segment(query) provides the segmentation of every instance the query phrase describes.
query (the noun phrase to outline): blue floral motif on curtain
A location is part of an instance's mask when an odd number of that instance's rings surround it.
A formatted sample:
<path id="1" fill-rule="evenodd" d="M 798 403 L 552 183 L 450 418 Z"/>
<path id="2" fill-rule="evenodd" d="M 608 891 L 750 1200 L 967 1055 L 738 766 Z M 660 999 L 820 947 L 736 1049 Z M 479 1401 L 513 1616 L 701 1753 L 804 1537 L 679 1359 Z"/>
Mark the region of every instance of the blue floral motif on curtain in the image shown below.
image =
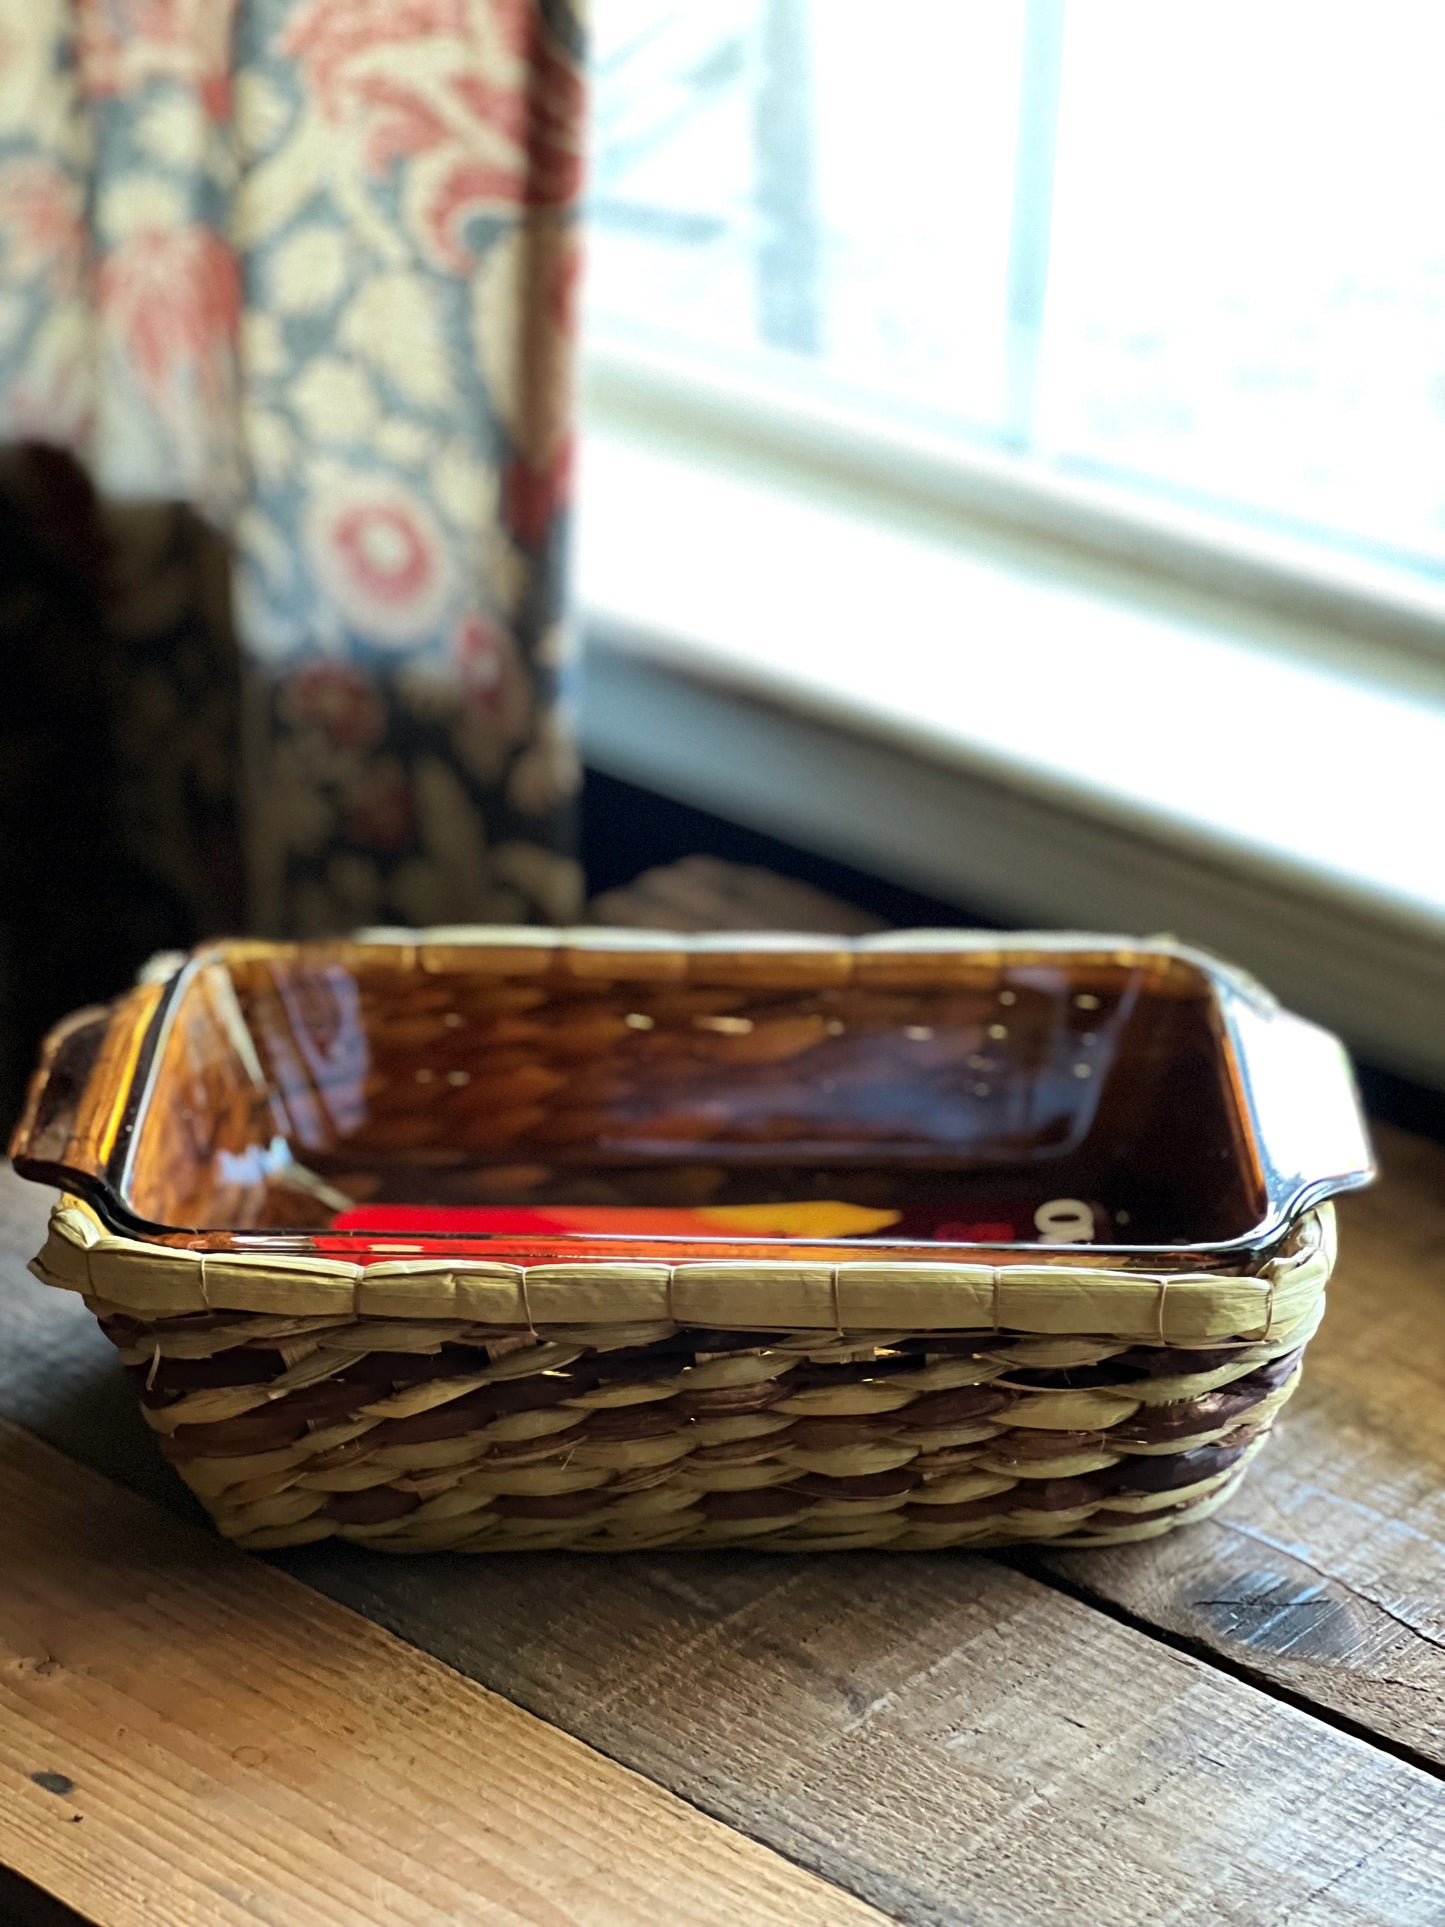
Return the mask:
<path id="1" fill-rule="evenodd" d="M 0 18 L 0 439 L 49 441 L 77 454 L 107 502 L 189 502 L 227 535 L 245 707 L 242 804 L 252 925 L 308 933 L 366 921 L 569 919 L 581 898 L 569 807 L 579 779 L 560 696 L 568 647 L 561 571 L 567 512 L 583 102 L 580 22 L 561 0 L 30 0 Z M 131 582 L 133 630 L 147 623 L 145 583 Z"/>

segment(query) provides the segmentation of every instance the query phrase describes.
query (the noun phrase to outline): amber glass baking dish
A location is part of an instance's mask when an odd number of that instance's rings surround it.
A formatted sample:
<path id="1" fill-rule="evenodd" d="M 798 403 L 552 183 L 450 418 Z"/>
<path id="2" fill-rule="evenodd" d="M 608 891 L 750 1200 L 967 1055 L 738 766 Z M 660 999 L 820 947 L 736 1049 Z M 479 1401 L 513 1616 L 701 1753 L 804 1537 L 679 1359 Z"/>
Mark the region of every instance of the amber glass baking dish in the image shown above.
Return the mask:
<path id="1" fill-rule="evenodd" d="M 346 944 L 212 946 L 52 1035 L 11 1150 L 19 1170 L 63 1189 L 38 1275 L 85 1293 L 135 1374 L 162 1447 L 232 1537 L 262 1547 L 338 1534 L 391 1548 L 717 1544 L 940 1546 L 1040 1537 L 1092 1542 L 1149 1535 L 1222 1500 L 1292 1389 L 1333 1255 L 1330 1194 L 1367 1181 L 1371 1160 L 1342 1050 L 1227 966 L 1169 943 L 923 931 L 855 941 L 488 929 L 388 935 Z"/>

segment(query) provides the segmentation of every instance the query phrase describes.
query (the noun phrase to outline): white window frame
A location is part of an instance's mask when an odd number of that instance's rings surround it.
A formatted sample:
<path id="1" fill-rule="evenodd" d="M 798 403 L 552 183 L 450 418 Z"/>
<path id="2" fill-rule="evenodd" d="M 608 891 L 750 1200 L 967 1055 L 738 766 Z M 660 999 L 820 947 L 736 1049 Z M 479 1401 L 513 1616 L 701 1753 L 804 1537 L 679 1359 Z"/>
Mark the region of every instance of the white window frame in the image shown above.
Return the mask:
<path id="1" fill-rule="evenodd" d="M 1239 958 L 1297 1006 L 1338 1028 L 1373 1063 L 1445 1086 L 1445 856 L 1433 848 L 1445 779 L 1445 591 L 1337 551 L 1052 474 L 1041 466 L 879 419 L 755 375 L 643 347 L 594 328 L 586 361 L 578 582 L 590 649 L 580 725 L 587 758 L 600 769 L 999 919 L 1090 928 L 1169 929 Z M 941 605 L 980 595 L 1008 632 L 1021 697 L 1035 706 L 1044 743 L 1077 711 L 1080 730 L 1091 726 L 1084 686 L 1111 660 L 1107 611 L 1134 648 L 1157 625 L 1161 685 L 1136 752 L 1156 775 L 1125 790 L 1085 768 L 1053 767 L 1022 738 L 948 729 L 896 703 L 900 657 L 880 649 L 874 691 L 856 668 L 885 543 L 894 568 L 957 569 L 957 596 L 938 573 Z M 1170 687 L 1170 639 L 1186 629 L 1218 717 L 1238 718 L 1239 739 L 1222 751 L 1221 788 L 1259 780 L 1262 818 L 1254 824 L 1171 781 L 1169 744 L 1202 691 Z M 803 537 L 798 566 L 814 571 L 811 603 L 783 568 L 738 590 L 789 515 Z M 846 690 L 804 635 L 810 606 L 855 657 Z M 1284 795 L 1319 799 L 1321 826 L 1313 843 L 1308 811 L 1282 809 Z M 1044 636 L 1026 598 L 1045 587 L 1053 597 Z M 929 679 L 915 621 L 902 654 Z M 669 513 L 685 495 L 695 511 L 681 524 Z M 1071 651 L 1090 669 L 1070 683 Z"/>

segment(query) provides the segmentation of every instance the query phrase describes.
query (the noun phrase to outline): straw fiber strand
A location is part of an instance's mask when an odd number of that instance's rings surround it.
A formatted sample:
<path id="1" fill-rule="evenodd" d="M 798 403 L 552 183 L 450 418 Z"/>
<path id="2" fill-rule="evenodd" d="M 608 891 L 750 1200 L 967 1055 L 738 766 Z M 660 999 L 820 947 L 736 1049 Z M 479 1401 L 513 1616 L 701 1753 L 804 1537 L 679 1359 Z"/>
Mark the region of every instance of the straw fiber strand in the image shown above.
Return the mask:
<path id="1" fill-rule="evenodd" d="M 1003 1326 L 976 1316 L 993 1292 L 955 1288 L 952 1327 L 776 1323 L 798 1281 L 766 1284 L 773 1320 L 738 1330 L 735 1282 L 712 1266 L 684 1300 L 657 1267 L 609 1266 L 605 1292 L 587 1290 L 588 1321 L 575 1321 L 568 1280 L 542 1277 L 526 1289 L 530 1320 L 518 1319 L 519 1280 L 428 1268 L 401 1315 L 373 1314 L 363 1280 L 226 1259 L 176 1314 L 177 1292 L 154 1290 L 156 1271 L 199 1279 L 200 1254 L 118 1251 L 85 1205 L 68 1198 L 56 1211 L 37 1275 L 82 1290 L 138 1381 L 143 1409 L 167 1457 L 233 1540 L 261 1549 L 341 1536 L 395 1552 L 565 1547 L 600 1551 L 745 1543 L 778 1548 L 986 1546 L 1041 1539 L 1074 1546 L 1142 1539 L 1208 1513 L 1225 1499 L 1298 1382 L 1300 1353 L 1319 1320 L 1333 1245 L 1329 1206 L 1303 1223 L 1289 1253 L 1261 1279 L 1152 1282 L 1077 1270 L 1009 1283 Z M 1180 1336 L 1171 1309 L 1187 1288 L 1203 1294 L 1210 1313 Z M 1072 1292 L 1078 1331 L 1054 1330 L 1060 1280 Z M 375 1287 L 395 1314 L 394 1278 Z M 838 1303 L 851 1304 L 843 1265 Z"/>

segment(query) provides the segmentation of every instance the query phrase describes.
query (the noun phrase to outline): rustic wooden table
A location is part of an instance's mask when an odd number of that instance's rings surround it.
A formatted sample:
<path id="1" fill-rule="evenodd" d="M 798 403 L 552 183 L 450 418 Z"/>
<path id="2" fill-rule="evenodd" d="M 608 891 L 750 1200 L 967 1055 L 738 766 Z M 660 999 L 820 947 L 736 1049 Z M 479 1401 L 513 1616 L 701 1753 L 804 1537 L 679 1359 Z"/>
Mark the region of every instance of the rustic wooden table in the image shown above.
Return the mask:
<path id="1" fill-rule="evenodd" d="M 0 1919 L 168 1927 L 185 1923 L 728 1922 L 971 1922 L 993 1927 L 1344 1927 L 1445 1922 L 1445 1151 L 1385 1130 L 1383 1184 L 1342 1206 L 1342 1259 L 1300 1393 L 1227 1515 L 1156 1543 L 1095 1552 L 788 1557 L 736 1554 L 391 1559 L 332 1544 L 250 1559 L 212 1538 L 152 1447 L 112 1351 L 79 1302 L 27 1278 L 49 1198 L 6 1172 L 0 1178 L 0 1858 Z"/>

